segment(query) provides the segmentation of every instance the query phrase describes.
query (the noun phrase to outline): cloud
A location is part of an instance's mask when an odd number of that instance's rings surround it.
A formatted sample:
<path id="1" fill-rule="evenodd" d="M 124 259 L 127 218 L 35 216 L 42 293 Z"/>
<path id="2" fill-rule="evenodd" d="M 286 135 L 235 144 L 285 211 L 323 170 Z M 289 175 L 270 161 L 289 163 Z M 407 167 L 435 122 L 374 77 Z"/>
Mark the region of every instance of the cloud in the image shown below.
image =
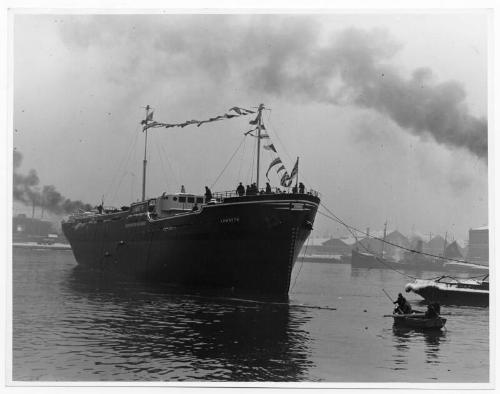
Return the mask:
<path id="1" fill-rule="evenodd" d="M 435 82 L 430 68 L 417 68 L 410 77 L 404 77 L 399 69 L 389 63 L 403 46 L 391 37 L 387 30 L 348 28 L 324 38 L 321 24 L 305 16 L 246 15 L 100 16 L 69 17 L 69 23 L 60 24 L 61 34 L 67 45 L 73 45 L 116 61 L 113 66 L 106 69 L 109 79 L 122 83 L 125 79 L 132 89 L 143 89 L 144 75 L 159 84 L 207 83 L 213 87 L 214 92 L 243 89 L 302 101 L 327 103 L 335 105 L 352 105 L 373 110 L 389 118 L 405 130 L 424 139 L 430 136 L 438 143 L 451 148 L 462 148 L 486 161 L 487 155 L 487 120 L 471 115 L 465 102 L 466 93 L 462 84 L 456 81 Z"/>

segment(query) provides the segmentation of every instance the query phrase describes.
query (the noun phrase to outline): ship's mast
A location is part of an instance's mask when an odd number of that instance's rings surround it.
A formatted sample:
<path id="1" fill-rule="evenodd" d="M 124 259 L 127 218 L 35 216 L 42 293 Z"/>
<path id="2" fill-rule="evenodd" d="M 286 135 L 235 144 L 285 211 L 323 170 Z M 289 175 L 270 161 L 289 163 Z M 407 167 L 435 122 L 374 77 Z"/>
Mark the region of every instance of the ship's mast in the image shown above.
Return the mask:
<path id="1" fill-rule="evenodd" d="M 260 163 L 260 142 L 261 138 L 262 118 L 262 112 L 264 108 L 264 104 L 260 104 L 258 109 L 257 124 L 258 133 L 257 134 L 257 170 L 256 181 L 257 189 L 259 189 L 259 185 Z"/>
<path id="2" fill-rule="evenodd" d="M 443 250 L 443 257 L 446 257 L 447 240 L 447 233 L 446 231 L 445 235 Z"/>
<path id="3" fill-rule="evenodd" d="M 145 144 L 144 151 L 143 168 L 143 172 L 142 193 L 142 201 L 145 201 L 146 185 L 146 179 L 147 157 L 147 142 L 148 130 L 147 126 L 149 114 L 149 110 L 152 108 L 148 105 L 144 108 L 146 109 L 145 128 Z"/>
<path id="4" fill-rule="evenodd" d="M 381 257 L 384 258 L 384 249 L 385 243 L 387 232 L 387 220 L 384 225 L 383 240 L 381 247 Z"/>

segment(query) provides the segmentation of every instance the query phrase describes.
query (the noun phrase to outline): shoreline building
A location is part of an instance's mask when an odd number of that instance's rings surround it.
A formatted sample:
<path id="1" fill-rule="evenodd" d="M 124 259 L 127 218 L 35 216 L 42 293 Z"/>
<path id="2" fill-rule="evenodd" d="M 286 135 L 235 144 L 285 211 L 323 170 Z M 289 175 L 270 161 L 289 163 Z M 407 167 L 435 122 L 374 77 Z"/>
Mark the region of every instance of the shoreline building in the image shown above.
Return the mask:
<path id="1" fill-rule="evenodd" d="M 467 260 L 468 262 L 484 265 L 489 265 L 489 229 L 487 225 L 482 227 L 474 228 L 469 230 L 469 238 Z"/>

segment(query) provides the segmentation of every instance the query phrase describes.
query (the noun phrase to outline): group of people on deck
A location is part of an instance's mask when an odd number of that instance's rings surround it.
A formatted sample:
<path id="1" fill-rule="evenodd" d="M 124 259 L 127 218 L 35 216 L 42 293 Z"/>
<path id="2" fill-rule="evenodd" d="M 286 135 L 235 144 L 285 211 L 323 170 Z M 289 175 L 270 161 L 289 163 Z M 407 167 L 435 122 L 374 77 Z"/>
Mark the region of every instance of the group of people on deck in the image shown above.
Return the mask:
<path id="1" fill-rule="evenodd" d="M 285 193 L 285 191 L 282 191 L 277 187 L 273 193 L 270 183 L 266 182 L 265 189 L 259 190 L 255 182 L 250 185 L 243 186 L 242 182 L 240 182 L 236 189 L 237 196 L 248 196 L 262 194 L 274 194 Z M 305 185 L 301 182 L 292 187 L 292 193 L 295 194 L 305 194 Z M 209 204 L 213 199 L 213 195 L 209 187 L 205 186 L 205 201 Z M 192 209 L 193 211 L 197 211 L 199 209 L 196 202 Z M 186 193 L 184 185 L 181 185 L 181 193 Z"/>
<path id="2" fill-rule="evenodd" d="M 246 195 L 248 196 L 252 195 L 263 194 L 274 194 L 268 181 L 264 189 L 259 190 L 256 183 L 244 186 L 241 181 L 235 190 L 239 197 Z M 305 192 L 305 185 L 301 182 L 292 188 L 292 193 L 297 194 L 297 193 L 304 194 Z M 286 191 L 281 191 L 278 187 L 274 193 L 283 193 Z"/>

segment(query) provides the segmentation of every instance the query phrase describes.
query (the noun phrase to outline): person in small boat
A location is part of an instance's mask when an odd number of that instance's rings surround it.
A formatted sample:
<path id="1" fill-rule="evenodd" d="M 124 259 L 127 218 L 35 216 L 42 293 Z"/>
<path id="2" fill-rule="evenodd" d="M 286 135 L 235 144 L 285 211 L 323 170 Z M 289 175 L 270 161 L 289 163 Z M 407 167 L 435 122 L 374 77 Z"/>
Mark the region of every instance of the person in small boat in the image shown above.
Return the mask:
<path id="1" fill-rule="evenodd" d="M 266 182 L 266 186 L 265 193 L 267 194 L 271 194 L 271 187 L 269 183 L 270 182 Z"/>
<path id="2" fill-rule="evenodd" d="M 412 310 L 411 306 L 407 300 L 403 297 L 401 293 L 400 294 L 399 292 L 397 300 L 393 303 L 398 305 L 394 311 L 395 314 L 411 314 Z"/>
<path id="3" fill-rule="evenodd" d="M 245 193 L 245 188 L 242 184 L 241 182 L 240 182 L 236 190 L 236 191 L 239 196 L 243 196 Z"/>
<path id="4" fill-rule="evenodd" d="M 185 186 L 183 185 L 181 185 L 181 193 L 186 193 L 185 190 Z"/>
<path id="5" fill-rule="evenodd" d="M 249 185 L 246 185 L 246 194 L 247 196 L 251 194 L 251 190 Z"/>
<path id="6" fill-rule="evenodd" d="M 192 211 L 198 211 L 198 209 L 199 209 L 197 204 L 195 202 L 195 204 L 192 209 Z"/>
<path id="7" fill-rule="evenodd" d="M 212 195 L 211 190 L 207 187 L 209 186 L 205 186 L 205 197 L 206 201 L 210 201 L 212 199 Z"/>
<path id="8" fill-rule="evenodd" d="M 305 187 L 303 183 L 301 181 L 299 184 L 299 192 L 300 194 L 304 194 L 305 190 Z"/>
<path id="9" fill-rule="evenodd" d="M 298 190 L 297 185 L 296 185 L 292 187 L 292 192 L 293 194 L 297 194 Z"/>
<path id="10" fill-rule="evenodd" d="M 427 306 L 427 310 L 425 313 L 425 318 L 435 318 L 439 317 L 440 310 L 440 306 L 439 303 L 432 303 Z"/>

